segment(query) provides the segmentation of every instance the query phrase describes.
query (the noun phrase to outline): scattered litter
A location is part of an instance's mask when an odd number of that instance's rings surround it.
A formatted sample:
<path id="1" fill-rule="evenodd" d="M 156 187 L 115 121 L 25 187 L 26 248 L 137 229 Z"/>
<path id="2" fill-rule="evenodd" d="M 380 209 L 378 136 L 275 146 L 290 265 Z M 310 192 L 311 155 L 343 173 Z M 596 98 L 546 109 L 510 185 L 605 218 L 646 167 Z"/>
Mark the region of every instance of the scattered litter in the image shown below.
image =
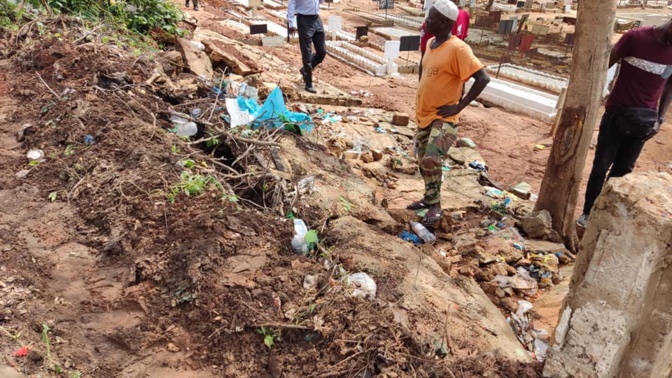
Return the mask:
<path id="1" fill-rule="evenodd" d="M 418 222 L 411 221 L 409 223 L 413 232 L 421 238 L 423 242 L 429 244 L 433 244 L 436 240 L 436 236 L 428 230 L 425 226 Z"/>
<path id="2" fill-rule="evenodd" d="M 12 355 L 15 357 L 26 357 L 28 353 L 28 347 L 24 347 L 26 346 L 22 347 L 13 352 Z"/>
<path id="3" fill-rule="evenodd" d="M 196 135 L 198 131 L 197 125 L 192 121 L 190 121 L 185 117 L 180 116 L 179 113 L 175 113 L 169 118 L 175 127 L 171 131 L 175 133 L 178 137 L 190 137 Z"/>
<path id="4" fill-rule="evenodd" d="M 497 275 L 494 279 L 500 288 L 512 288 L 519 291 L 528 296 L 534 296 L 537 292 L 538 288 L 538 284 L 536 280 L 530 276 L 529 272 L 522 267 L 518 267 L 516 275 L 512 276 Z"/>
<path id="5" fill-rule="evenodd" d="M 44 153 L 42 150 L 38 149 L 30 149 L 26 155 L 30 163 L 36 162 L 40 162 L 44 161 Z"/>
<path id="6" fill-rule="evenodd" d="M 307 275 L 304 277 L 303 284 L 303 289 L 308 290 L 316 288 L 318 283 L 318 276 L 316 275 Z"/>
<path id="7" fill-rule="evenodd" d="M 204 44 L 198 41 L 190 40 L 189 41 L 188 40 L 189 44 L 193 49 L 200 51 L 205 51 L 206 48 L 205 48 Z"/>
<path id="8" fill-rule="evenodd" d="M 430 210 L 427 208 L 423 209 L 421 209 L 416 212 L 416 216 L 417 215 L 421 217 L 424 217 L 427 213 Z"/>
<path id="9" fill-rule="evenodd" d="M 485 162 L 477 160 L 473 160 L 475 161 L 470 162 L 468 166 L 473 169 L 480 172 L 487 172 L 487 170 L 488 170 L 486 165 Z"/>
<path id="10" fill-rule="evenodd" d="M 348 275 L 345 279 L 348 286 L 354 286 L 355 288 L 352 293 L 352 297 L 368 298 L 366 297 L 375 298 L 377 290 L 377 286 L 375 281 L 366 273 L 361 272 Z"/>
<path id="11" fill-rule="evenodd" d="M 94 143 L 94 137 L 91 135 L 86 135 L 84 138 L 84 144 L 86 145 L 90 145 Z"/>
<path id="12" fill-rule="evenodd" d="M 306 240 L 306 235 L 308 231 L 307 227 L 304 222 L 300 219 L 293 219 L 295 234 L 291 242 L 292 247 L 295 253 L 306 255 L 308 252 L 308 244 Z"/>
<path id="13" fill-rule="evenodd" d="M 200 108 L 194 108 L 193 110 L 192 108 L 191 114 L 192 118 L 199 118 L 202 112 Z"/>
<path id="14" fill-rule="evenodd" d="M 523 245 L 519 243 L 513 243 L 513 247 L 519 250 L 524 251 L 525 251 L 525 249 L 524 245 Z"/>
<path id="15" fill-rule="evenodd" d="M 25 136 L 26 133 L 34 131 L 36 129 L 32 124 L 28 123 L 27 123 L 23 125 L 22 125 L 21 129 L 17 132 L 17 134 L 16 138 L 18 142 L 22 142 L 24 140 Z"/>
<path id="16" fill-rule="evenodd" d="M 377 133 L 383 134 L 386 133 L 386 130 L 379 126 L 374 129 Z"/>
<path id="17" fill-rule="evenodd" d="M 254 117 L 246 110 L 242 110 L 239 104 L 239 100 L 232 98 L 226 98 L 225 100 L 226 108 L 229 114 L 229 122 L 231 129 L 240 126 L 247 125 L 253 121 Z"/>
<path id="18" fill-rule="evenodd" d="M 300 195 L 307 194 L 305 193 L 310 194 L 314 192 L 315 182 L 315 177 L 313 176 L 307 176 L 299 181 L 297 184 L 298 191 Z"/>
<path id="19" fill-rule="evenodd" d="M 488 186 L 484 187 L 486 191 L 485 195 L 492 198 L 497 199 L 503 199 L 506 197 L 506 193 L 504 191 L 491 187 L 486 187 Z"/>
<path id="20" fill-rule="evenodd" d="M 26 177 L 29 174 L 30 170 L 25 169 L 20 171 L 15 174 L 16 178 L 17 178 L 21 179 Z"/>
<path id="21" fill-rule="evenodd" d="M 299 126 L 302 132 L 310 132 L 314 125 L 310 116 L 306 114 L 292 112 L 287 109 L 284 102 L 283 93 L 279 87 L 276 87 L 268 96 L 262 106 L 259 106 L 254 99 L 247 99 L 242 96 L 238 96 L 238 103 L 242 111 L 248 111 L 252 116 L 254 120 L 251 127 L 255 129 L 263 126 L 267 128 L 277 128 L 284 127 L 286 123 L 292 123 Z"/>
<path id="22" fill-rule="evenodd" d="M 534 146 L 534 150 L 537 151 L 539 151 L 545 149 L 546 147 L 545 145 L 541 144 L 537 144 Z"/>
<path id="23" fill-rule="evenodd" d="M 414 246 L 418 246 L 422 244 L 422 240 L 416 235 L 406 230 L 403 230 L 399 235 L 399 237 L 403 240 L 409 242 L 413 242 Z"/>

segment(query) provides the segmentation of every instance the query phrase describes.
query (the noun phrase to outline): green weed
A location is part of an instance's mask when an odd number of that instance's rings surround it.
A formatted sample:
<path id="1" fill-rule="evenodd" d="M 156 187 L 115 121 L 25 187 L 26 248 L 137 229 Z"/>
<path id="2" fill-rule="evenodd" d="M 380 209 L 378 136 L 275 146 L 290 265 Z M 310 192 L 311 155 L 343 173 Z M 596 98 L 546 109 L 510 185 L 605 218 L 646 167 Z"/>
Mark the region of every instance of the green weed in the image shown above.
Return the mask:
<path id="1" fill-rule="evenodd" d="M 276 341 L 280 341 L 280 332 L 277 330 L 267 327 L 261 327 L 261 329 L 257 330 L 258 333 L 264 336 L 264 343 L 269 349 L 273 347 Z"/>

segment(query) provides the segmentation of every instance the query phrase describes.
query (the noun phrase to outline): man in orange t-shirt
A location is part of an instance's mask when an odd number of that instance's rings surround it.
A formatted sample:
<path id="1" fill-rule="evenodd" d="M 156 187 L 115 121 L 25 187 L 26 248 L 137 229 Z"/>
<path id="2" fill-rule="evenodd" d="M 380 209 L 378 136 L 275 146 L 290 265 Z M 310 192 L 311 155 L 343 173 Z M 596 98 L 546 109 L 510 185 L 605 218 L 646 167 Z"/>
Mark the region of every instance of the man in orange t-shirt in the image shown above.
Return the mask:
<path id="1" fill-rule="evenodd" d="M 458 15 L 458 7 L 449 0 L 437 0 L 430 10 L 426 23 L 428 31 L 436 36 L 428 41 L 426 52 L 421 63 L 422 72 L 417 95 L 416 115 L 418 126 L 416 137 L 418 144 L 417 157 L 421 174 L 425 182 L 425 193 L 423 199 L 412 203 L 406 208 L 414 210 L 429 208 L 421 223 L 430 226 L 434 225 L 441 217 L 440 193 L 442 179 L 443 160 L 457 137 L 457 124 L 460 112 L 480 94 L 490 81 L 482 63 L 476 58 L 468 45 L 455 36 L 451 35 L 451 30 Z M 462 98 L 463 83 L 473 77 L 475 82 L 468 93 Z"/>

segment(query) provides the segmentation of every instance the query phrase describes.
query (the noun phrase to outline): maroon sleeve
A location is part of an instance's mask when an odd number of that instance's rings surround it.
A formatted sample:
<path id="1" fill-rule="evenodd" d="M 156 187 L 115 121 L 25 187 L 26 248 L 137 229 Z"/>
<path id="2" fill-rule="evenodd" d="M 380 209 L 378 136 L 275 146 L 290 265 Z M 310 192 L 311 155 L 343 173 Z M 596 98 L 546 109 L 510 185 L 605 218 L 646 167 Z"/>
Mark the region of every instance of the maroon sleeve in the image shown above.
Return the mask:
<path id="1" fill-rule="evenodd" d="M 632 38 L 634 30 L 632 30 L 625 33 L 618 41 L 614 46 L 613 50 L 617 57 L 622 58 L 630 56 L 632 48 L 632 44 L 634 43 Z"/>

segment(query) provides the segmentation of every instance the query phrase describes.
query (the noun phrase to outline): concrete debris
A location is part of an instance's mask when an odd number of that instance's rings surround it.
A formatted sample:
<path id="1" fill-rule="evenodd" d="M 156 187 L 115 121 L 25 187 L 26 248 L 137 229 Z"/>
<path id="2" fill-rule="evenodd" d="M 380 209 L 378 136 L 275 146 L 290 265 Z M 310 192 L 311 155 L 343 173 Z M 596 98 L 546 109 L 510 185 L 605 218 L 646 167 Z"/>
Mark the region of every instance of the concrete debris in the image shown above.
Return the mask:
<path id="1" fill-rule="evenodd" d="M 210 59 L 206 53 L 194 47 L 190 41 L 182 38 L 177 38 L 177 47 L 191 72 L 203 79 L 211 80 L 213 76 L 213 68 Z"/>
<path id="2" fill-rule="evenodd" d="M 570 288 L 544 370 L 544 377 L 612 377 L 617 376 L 640 377 L 664 377 L 670 374 L 669 357 L 672 353 L 670 334 L 672 327 L 672 266 L 668 263 L 672 252 L 670 241 L 672 228 L 672 176 L 665 173 L 636 173 L 608 180 L 595 205 L 582 242 Z"/>
<path id="3" fill-rule="evenodd" d="M 474 149 L 478 146 L 476 144 L 472 139 L 468 138 L 459 138 L 456 144 L 457 147 L 464 147 Z"/>

